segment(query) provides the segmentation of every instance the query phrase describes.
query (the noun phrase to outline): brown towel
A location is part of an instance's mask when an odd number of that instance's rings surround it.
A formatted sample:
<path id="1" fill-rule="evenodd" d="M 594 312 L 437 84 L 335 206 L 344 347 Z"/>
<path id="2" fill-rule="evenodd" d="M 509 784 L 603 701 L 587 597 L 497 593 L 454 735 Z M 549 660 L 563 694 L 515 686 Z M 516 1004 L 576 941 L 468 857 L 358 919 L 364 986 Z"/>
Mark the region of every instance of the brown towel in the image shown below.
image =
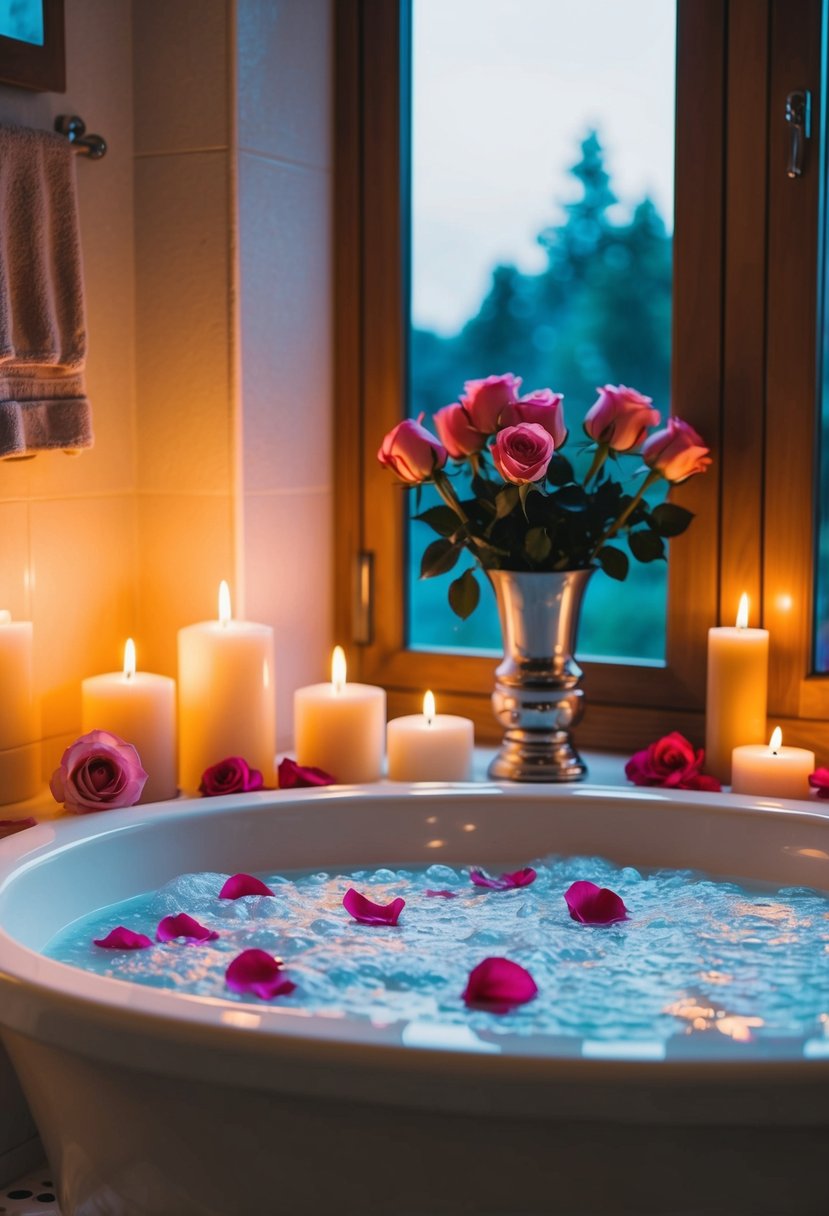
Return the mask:
<path id="1" fill-rule="evenodd" d="M 80 243 L 74 170 L 74 155 L 68 139 L 54 134 L 9 126 L 0 128 L 0 458 L 28 456 L 45 449 L 79 450 L 93 445 L 91 413 L 84 386 L 86 335 Z"/>

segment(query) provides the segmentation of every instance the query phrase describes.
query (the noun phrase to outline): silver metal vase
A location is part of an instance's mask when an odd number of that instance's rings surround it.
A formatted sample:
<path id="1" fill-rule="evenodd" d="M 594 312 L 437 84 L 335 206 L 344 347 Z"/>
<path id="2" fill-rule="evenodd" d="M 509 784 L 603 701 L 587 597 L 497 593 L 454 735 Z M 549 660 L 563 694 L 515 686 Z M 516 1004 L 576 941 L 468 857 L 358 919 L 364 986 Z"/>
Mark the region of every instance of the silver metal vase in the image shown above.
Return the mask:
<path id="1" fill-rule="evenodd" d="M 571 741 L 570 730 L 582 717 L 584 692 L 578 685 L 583 674 L 574 657 L 582 601 L 593 569 L 553 572 L 488 571 L 496 595 L 505 656 L 495 673 L 495 687 L 492 697 L 495 716 L 505 729 L 502 746 L 488 769 L 490 778 L 522 782 L 561 782 L 583 780 L 588 770 Z"/>

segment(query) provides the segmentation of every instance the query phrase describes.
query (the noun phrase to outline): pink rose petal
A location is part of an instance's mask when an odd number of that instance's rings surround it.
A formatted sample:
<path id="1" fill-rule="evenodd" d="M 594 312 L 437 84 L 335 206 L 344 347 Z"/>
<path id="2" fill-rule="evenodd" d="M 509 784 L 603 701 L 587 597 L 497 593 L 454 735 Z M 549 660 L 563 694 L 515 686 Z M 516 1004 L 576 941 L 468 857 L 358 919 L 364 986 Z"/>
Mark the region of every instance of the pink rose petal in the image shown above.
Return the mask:
<path id="1" fill-rule="evenodd" d="M 161 942 L 170 942 L 180 938 L 184 939 L 186 945 L 197 944 L 218 939 L 219 933 L 210 929 L 185 913 L 175 915 L 168 915 L 159 922 L 156 933 L 156 941 Z"/>
<path id="2" fill-rule="evenodd" d="M 526 1003 L 534 999 L 538 992 L 537 985 L 529 972 L 509 959 L 498 957 L 490 957 L 485 959 L 470 972 L 462 998 L 468 1006 L 485 1006 L 490 1012 L 505 1013 L 516 1005 Z"/>
<path id="3" fill-rule="evenodd" d="M 247 949 L 234 958 L 228 967 L 225 974 L 227 987 L 232 991 L 241 994 L 251 993 L 267 1001 L 279 995 L 286 995 L 296 990 L 296 985 L 286 977 L 282 971 L 282 960 L 274 957 L 265 951 L 258 949 Z"/>
<path id="4" fill-rule="evenodd" d="M 399 896 L 388 905 L 381 905 L 373 902 L 351 887 L 343 898 L 343 906 L 350 915 L 361 924 L 380 926 L 396 926 L 401 912 L 405 906 L 405 900 Z"/>
<path id="5" fill-rule="evenodd" d="M 427 889 L 424 894 L 428 897 L 437 897 L 449 899 L 453 899 L 458 897 L 458 893 L 444 889 Z"/>
<path id="6" fill-rule="evenodd" d="M 238 873 L 227 879 L 219 893 L 219 898 L 226 899 L 236 899 L 250 895 L 273 896 L 274 892 L 263 882 L 254 876 L 243 873 Z"/>
<path id="7" fill-rule="evenodd" d="M 610 889 L 600 888 L 590 881 L 577 881 L 572 884 L 564 896 L 569 909 L 571 918 L 581 923 L 598 925 L 615 923 L 627 919 L 628 911 L 621 898 Z"/>
<path id="8" fill-rule="evenodd" d="M 93 939 L 93 943 L 97 946 L 105 949 L 124 950 L 144 949 L 152 946 L 153 944 L 150 938 L 143 934 L 135 932 L 123 926 L 119 926 L 113 929 L 104 939 Z"/>
<path id="9" fill-rule="evenodd" d="M 278 766 L 278 785 L 280 789 L 311 787 L 319 787 L 337 784 L 336 778 L 321 769 L 309 766 L 301 766 L 289 758 L 284 758 Z"/>
<path id="10" fill-rule="evenodd" d="M 531 867 L 527 867 L 511 873 L 505 873 L 496 879 L 489 876 L 479 868 L 471 868 L 470 873 L 470 878 L 474 885 L 492 890 L 501 891 L 514 889 L 527 886 L 534 882 L 537 876 L 536 871 Z"/>
<path id="11" fill-rule="evenodd" d="M 37 821 L 31 817 L 18 819 L 0 820 L 0 839 L 14 834 L 28 828 L 36 826 Z"/>

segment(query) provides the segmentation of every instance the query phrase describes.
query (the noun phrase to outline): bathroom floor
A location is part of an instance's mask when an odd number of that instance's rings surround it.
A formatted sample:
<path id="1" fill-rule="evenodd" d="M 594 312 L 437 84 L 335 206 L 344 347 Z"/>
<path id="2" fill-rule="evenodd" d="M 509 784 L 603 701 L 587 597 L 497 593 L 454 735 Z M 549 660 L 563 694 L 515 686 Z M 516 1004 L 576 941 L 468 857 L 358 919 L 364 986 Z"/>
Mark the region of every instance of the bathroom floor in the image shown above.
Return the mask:
<path id="1" fill-rule="evenodd" d="M 56 1216 L 60 1216 L 60 1211 L 48 1167 L 45 1163 L 38 1172 L 28 1174 L 0 1191 L 0 1214 L 11 1216 L 38 1216 L 46 1211 Z"/>

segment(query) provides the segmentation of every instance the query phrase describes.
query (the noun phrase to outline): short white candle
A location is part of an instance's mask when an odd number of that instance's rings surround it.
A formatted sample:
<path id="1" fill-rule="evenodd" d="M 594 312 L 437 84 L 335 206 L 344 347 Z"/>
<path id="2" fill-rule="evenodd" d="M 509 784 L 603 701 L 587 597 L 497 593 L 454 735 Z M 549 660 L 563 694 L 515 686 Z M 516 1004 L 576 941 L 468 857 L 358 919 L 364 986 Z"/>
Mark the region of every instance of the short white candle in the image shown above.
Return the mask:
<path id="1" fill-rule="evenodd" d="M 104 730 L 118 736 L 135 747 L 148 777 L 140 801 L 144 803 L 174 798 L 177 793 L 177 766 L 175 712 L 175 681 L 162 675 L 137 671 L 134 641 L 128 638 L 125 647 L 123 670 L 87 678 L 82 683 L 82 729 L 84 733 L 94 730 Z"/>
<path id="2" fill-rule="evenodd" d="M 179 786 L 186 791 L 198 790 L 204 770 L 229 757 L 238 755 L 263 774 L 265 787 L 275 785 L 276 725 L 273 630 L 268 625 L 232 619 L 229 590 L 224 580 L 219 590 L 219 619 L 183 627 L 178 634 Z"/>
<path id="3" fill-rule="evenodd" d="M 711 628 L 708 633 L 705 770 L 727 784 L 731 779 L 731 762 L 733 749 L 740 744 L 760 744 L 767 738 L 767 692 L 769 636 L 767 629 L 748 628 L 749 610 L 748 596 L 743 595 L 740 602 L 736 626 Z"/>
<path id="4" fill-rule="evenodd" d="M 342 784 L 368 783 L 378 781 L 382 775 L 384 752 L 386 712 L 386 694 L 382 688 L 358 683 L 347 683 L 345 655 L 341 647 L 336 647 L 332 659 L 332 682 L 307 686 L 296 690 L 294 700 L 295 745 L 298 764 L 322 769 Z"/>
<path id="5" fill-rule="evenodd" d="M 41 784 L 39 734 L 33 675 L 33 627 L 30 621 L 13 621 L 9 610 L 0 610 L 0 805 L 27 800 L 37 793 Z"/>
<path id="6" fill-rule="evenodd" d="M 774 730 L 769 745 L 743 745 L 734 749 L 732 763 L 732 792 L 737 793 L 762 795 L 768 797 L 802 799 L 808 798 L 810 790 L 808 778 L 815 769 L 815 753 L 806 749 L 782 746 L 782 733 L 779 727 Z"/>
<path id="7" fill-rule="evenodd" d="M 441 782 L 466 781 L 470 779 L 474 740 L 474 726 L 471 720 L 455 715 L 436 714 L 434 695 L 428 691 L 424 697 L 423 713 L 394 719 L 388 723 L 387 734 L 388 776 L 392 781 L 415 782 Z"/>

